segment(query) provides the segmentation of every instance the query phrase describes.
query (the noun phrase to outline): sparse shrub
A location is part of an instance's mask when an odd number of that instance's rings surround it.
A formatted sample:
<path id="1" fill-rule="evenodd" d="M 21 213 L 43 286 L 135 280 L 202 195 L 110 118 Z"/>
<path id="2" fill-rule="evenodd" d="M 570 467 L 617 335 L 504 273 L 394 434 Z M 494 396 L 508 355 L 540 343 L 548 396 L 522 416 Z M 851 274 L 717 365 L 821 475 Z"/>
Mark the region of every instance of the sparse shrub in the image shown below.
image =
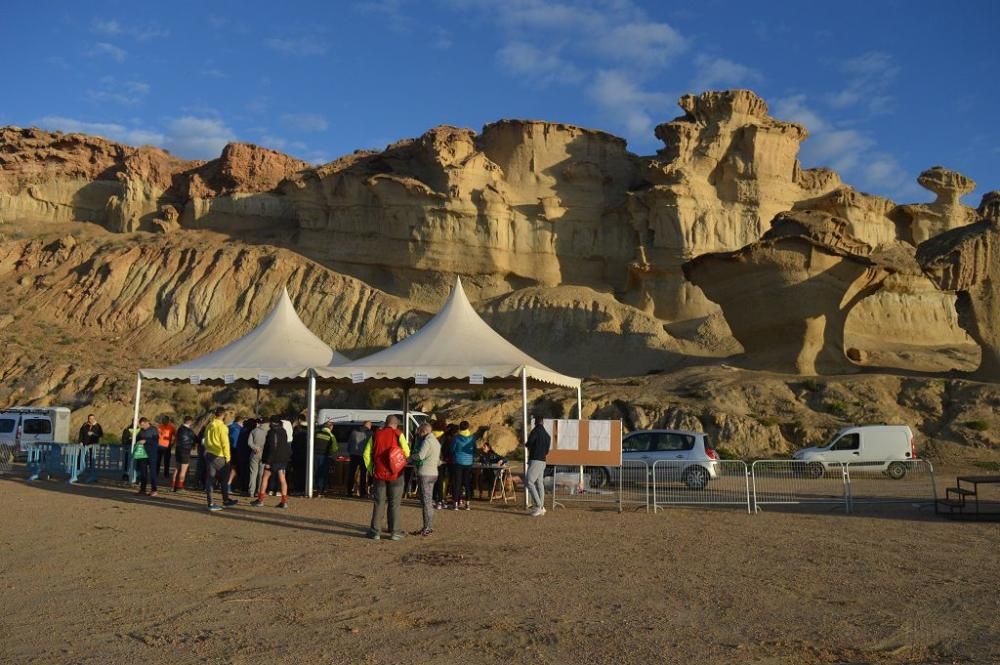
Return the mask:
<path id="1" fill-rule="evenodd" d="M 773 416 L 762 416 L 756 418 L 758 422 L 762 425 L 766 427 L 771 427 L 779 425 L 780 421 L 777 417 Z"/>
<path id="2" fill-rule="evenodd" d="M 716 452 L 722 460 L 736 460 L 741 459 L 740 456 L 730 449 L 725 447 L 720 446 L 715 448 Z"/>
<path id="3" fill-rule="evenodd" d="M 824 402 L 824 409 L 833 416 L 844 418 L 848 413 L 848 406 L 843 402 L 836 400 L 828 400 Z"/>
<path id="4" fill-rule="evenodd" d="M 992 472 L 1000 472 L 1000 462 L 990 461 L 979 461 L 971 463 L 976 467 Z"/>
<path id="5" fill-rule="evenodd" d="M 975 420 L 964 423 L 965 427 L 966 427 L 975 431 L 982 432 L 986 431 L 990 429 L 990 424 L 983 420 Z"/>
<path id="6" fill-rule="evenodd" d="M 386 409 L 401 408 L 402 402 L 400 390 L 389 388 L 378 388 L 370 391 L 367 395 L 368 408 L 375 409 Z"/>
<path id="7" fill-rule="evenodd" d="M 807 390 L 811 392 L 817 392 L 821 387 L 819 383 L 816 379 L 812 378 L 808 378 L 803 381 L 803 387 Z"/>

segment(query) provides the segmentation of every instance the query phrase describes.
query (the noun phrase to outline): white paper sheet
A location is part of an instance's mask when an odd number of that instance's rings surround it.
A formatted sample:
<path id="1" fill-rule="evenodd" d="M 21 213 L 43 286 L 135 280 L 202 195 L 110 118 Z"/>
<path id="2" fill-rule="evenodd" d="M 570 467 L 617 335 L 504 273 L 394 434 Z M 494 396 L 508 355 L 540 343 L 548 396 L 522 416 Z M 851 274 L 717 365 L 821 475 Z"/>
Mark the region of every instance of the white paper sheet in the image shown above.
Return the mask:
<path id="1" fill-rule="evenodd" d="M 579 420 L 561 420 L 558 421 L 557 434 L 558 432 L 556 447 L 559 450 L 579 450 Z"/>
<path id="2" fill-rule="evenodd" d="M 611 421 L 601 420 L 589 420 L 589 440 L 588 445 L 590 451 L 611 451 Z"/>

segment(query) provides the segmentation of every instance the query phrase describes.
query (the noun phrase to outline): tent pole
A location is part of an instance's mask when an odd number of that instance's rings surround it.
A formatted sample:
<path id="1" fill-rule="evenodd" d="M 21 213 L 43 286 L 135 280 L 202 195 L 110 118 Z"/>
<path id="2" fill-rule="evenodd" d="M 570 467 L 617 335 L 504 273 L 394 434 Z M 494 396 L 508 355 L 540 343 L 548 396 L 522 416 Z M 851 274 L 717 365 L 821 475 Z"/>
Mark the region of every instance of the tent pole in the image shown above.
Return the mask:
<path id="1" fill-rule="evenodd" d="M 404 425 L 403 432 L 409 445 L 412 440 L 410 434 L 410 424 L 409 420 L 410 406 L 410 396 L 408 383 L 404 381 L 403 386 L 403 415 Z"/>
<path id="2" fill-rule="evenodd" d="M 308 381 L 308 441 L 306 489 L 306 496 L 312 499 L 313 493 L 314 471 L 315 435 L 316 416 L 315 412 L 316 404 L 316 375 L 310 370 Z"/>
<path id="3" fill-rule="evenodd" d="M 578 384 L 577 391 L 577 419 L 582 421 L 582 388 Z M 579 469 L 579 484 L 581 489 L 583 488 L 584 480 L 584 466 L 581 465 Z"/>
<path id="4" fill-rule="evenodd" d="M 524 463 L 524 471 L 525 507 L 529 506 L 529 498 L 527 488 L 527 474 L 529 462 L 527 444 L 529 432 L 528 398 L 527 395 L 527 372 L 526 367 L 522 367 L 522 390 L 523 422 Z"/>
<path id="5" fill-rule="evenodd" d="M 142 381 L 141 372 L 137 372 L 137 384 L 133 417 L 131 449 L 128 452 L 129 458 L 128 472 L 130 484 L 135 482 L 135 463 L 133 453 L 137 439 L 140 405 Z"/>

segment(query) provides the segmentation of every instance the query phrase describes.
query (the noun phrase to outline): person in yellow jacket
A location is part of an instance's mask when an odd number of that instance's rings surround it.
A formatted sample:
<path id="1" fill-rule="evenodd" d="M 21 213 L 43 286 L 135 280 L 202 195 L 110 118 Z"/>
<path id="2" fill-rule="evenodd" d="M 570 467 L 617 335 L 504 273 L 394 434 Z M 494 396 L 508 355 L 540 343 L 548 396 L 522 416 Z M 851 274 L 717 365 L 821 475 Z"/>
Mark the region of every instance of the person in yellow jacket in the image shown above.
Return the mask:
<path id="1" fill-rule="evenodd" d="M 204 481 L 209 511 L 220 511 L 223 507 L 214 503 L 212 495 L 216 475 L 222 479 L 223 506 L 227 507 L 235 505 L 239 502 L 230 497 L 227 481 L 229 475 L 230 463 L 230 445 L 228 428 L 224 421 L 226 410 L 220 407 L 215 410 L 213 419 L 206 427 L 203 434 L 203 442 L 205 462 L 205 476 Z"/>

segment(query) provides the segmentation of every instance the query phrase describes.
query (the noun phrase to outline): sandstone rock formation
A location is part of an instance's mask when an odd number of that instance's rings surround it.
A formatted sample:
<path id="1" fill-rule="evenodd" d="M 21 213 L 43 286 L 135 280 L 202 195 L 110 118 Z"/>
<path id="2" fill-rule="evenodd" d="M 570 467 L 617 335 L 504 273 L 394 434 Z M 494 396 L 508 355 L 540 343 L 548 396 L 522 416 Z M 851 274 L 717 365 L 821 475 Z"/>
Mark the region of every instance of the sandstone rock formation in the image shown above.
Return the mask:
<path id="1" fill-rule="evenodd" d="M 973 209 L 961 204 L 960 197 L 975 190 L 976 183 L 971 179 L 959 173 L 940 166 L 935 166 L 919 174 L 917 181 L 922 186 L 935 194 L 937 198 L 933 203 L 905 205 L 898 206 L 891 215 L 901 227 L 900 237 L 914 245 L 918 245 L 929 239 L 946 231 L 972 223 L 976 220 L 976 214 Z"/>
<path id="2" fill-rule="evenodd" d="M 925 272 L 940 289 L 958 292 L 956 306 L 960 324 L 982 348 L 982 359 L 976 374 L 985 380 L 1000 381 L 1000 192 L 989 192 L 983 199 L 978 211 L 981 221 L 945 232 L 921 243 L 917 251 L 917 257 Z"/>
<path id="3" fill-rule="evenodd" d="M 847 372 L 856 369 L 845 357 L 844 330 L 847 314 L 858 301 L 874 292 L 890 274 L 915 270 L 915 264 L 902 248 L 878 252 L 849 233 L 849 222 L 820 211 L 797 211 L 776 215 L 769 231 L 758 241 L 734 252 L 703 255 L 684 265 L 685 276 L 719 304 L 734 335 L 745 348 L 744 362 L 750 367 L 808 375 Z"/>

